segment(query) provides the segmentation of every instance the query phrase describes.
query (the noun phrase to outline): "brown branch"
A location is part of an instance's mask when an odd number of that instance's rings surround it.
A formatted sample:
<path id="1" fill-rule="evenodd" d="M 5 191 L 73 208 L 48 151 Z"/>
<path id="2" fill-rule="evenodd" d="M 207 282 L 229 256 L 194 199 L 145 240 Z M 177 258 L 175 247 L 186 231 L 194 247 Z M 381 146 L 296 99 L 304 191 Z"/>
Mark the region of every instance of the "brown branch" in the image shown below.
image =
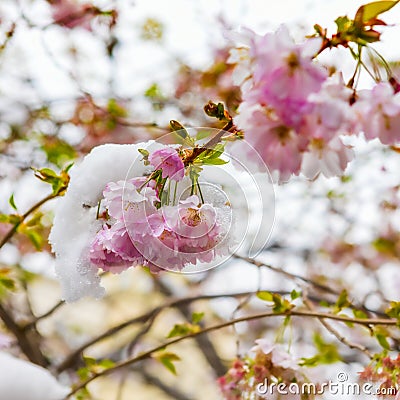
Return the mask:
<path id="1" fill-rule="evenodd" d="M 241 256 L 237 254 L 233 254 L 234 258 L 240 259 L 256 266 L 257 267 L 265 267 L 271 270 L 287 277 L 293 280 L 299 280 L 309 284 L 322 291 L 327 292 L 331 294 L 340 295 L 340 292 L 335 290 L 330 287 L 302 276 L 286 271 L 281 268 L 273 266 L 269 264 L 259 261 L 249 257 Z"/>
<path id="2" fill-rule="evenodd" d="M 204 145 L 200 147 L 196 147 L 193 149 L 191 154 L 187 156 L 184 160 L 185 165 L 188 165 L 192 163 L 198 156 L 204 152 L 214 148 L 221 140 L 225 133 L 230 131 L 234 126 L 232 120 L 232 118 L 223 128 L 219 130 L 219 132 L 206 143 Z"/>
<path id="3" fill-rule="evenodd" d="M 240 259 L 254 265 L 259 268 L 264 267 L 269 269 L 275 272 L 285 276 L 290 279 L 296 281 L 301 281 L 310 285 L 317 289 L 321 290 L 323 292 L 329 293 L 333 295 L 339 296 L 341 293 L 329 286 L 320 283 L 313 280 L 300 275 L 288 272 L 281 268 L 273 266 L 269 264 L 256 260 L 253 258 L 238 255 L 238 254 L 231 255 L 235 258 Z M 374 314 L 381 317 L 386 317 L 386 314 L 378 310 L 372 310 L 368 308 L 363 304 L 358 302 L 358 304 L 355 303 L 351 305 L 355 309 L 363 311 L 369 314 L 373 313 Z"/>
<path id="4" fill-rule="evenodd" d="M 173 307 L 177 307 L 197 301 L 231 297 L 235 298 L 249 295 L 255 292 L 241 292 L 239 293 L 208 295 L 202 295 L 176 299 L 173 299 L 139 316 L 132 318 L 109 329 L 103 333 L 89 340 L 76 349 L 63 360 L 56 368 L 56 372 L 60 373 L 73 366 L 79 358 L 84 350 L 130 326 L 140 323 L 145 323 L 154 318 L 162 311 L 165 309 Z M 282 295 L 289 294 L 289 292 L 270 291 L 273 293 L 277 293 Z M 318 302 L 323 299 L 314 299 Z"/>
<path id="5" fill-rule="evenodd" d="M 24 330 L 31 328 L 31 327 L 36 325 L 40 320 L 47 318 L 50 316 L 57 310 L 62 306 L 66 303 L 65 302 L 64 300 L 60 300 L 59 302 L 55 304 L 52 308 L 43 314 L 39 316 L 38 316 L 31 321 L 29 322 L 25 325 L 23 327 Z"/>
<path id="6" fill-rule="evenodd" d="M 40 337 L 37 332 L 38 331 L 32 330 L 26 331 L 23 327 L 19 326 L 10 313 L 0 303 L 0 317 L 3 321 L 8 330 L 13 333 L 17 340 L 19 346 L 21 350 L 31 362 L 43 366 L 47 366 L 48 362 L 41 352 L 39 347 Z"/>
<path id="7" fill-rule="evenodd" d="M 367 355 L 371 360 L 373 357 L 372 353 L 364 346 L 357 343 L 352 342 L 347 339 L 337 330 L 328 322 L 322 318 L 318 318 L 319 322 L 324 326 L 326 330 L 336 337 L 339 341 L 348 347 L 352 349 L 356 349 Z M 315 311 L 315 308 L 311 301 L 304 294 L 303 298 L 303 302 L 307 307 L 310 311 Z"/>
<path id="8" fill-rule="evenodd" d="M 293 316 L 309 318 L 324 318 L 343 322 L 356 324 L 368 327 L 372 325 L 395 326 L 399 323 L 396 319 L 382 319 L 384 318 L 370 319 L 354 318 L 333 314 L 309 311 L 289 310 L 289 311 L 278 313 L 268 312 L 246 316 L 205 328 L 200 331 L 191 333 L 171 340 L 163 343 L 153 348 L 134 357 L 118 363 L 114 366 L 101 372 L 94 374 L 89 378 L 75 387 L 66 397 L 65 399 L 69 398 L 80 390 L 85 387 L 91 382 L 101 376 L 104 376 L 148 358 L 152 356 L 156 352 L 163 350 L 167 347 L 185 340 L 196 337 L 203 334 L 231 326 L 237 323 L 242 322 L 265 318 L 287 316 Z"/>

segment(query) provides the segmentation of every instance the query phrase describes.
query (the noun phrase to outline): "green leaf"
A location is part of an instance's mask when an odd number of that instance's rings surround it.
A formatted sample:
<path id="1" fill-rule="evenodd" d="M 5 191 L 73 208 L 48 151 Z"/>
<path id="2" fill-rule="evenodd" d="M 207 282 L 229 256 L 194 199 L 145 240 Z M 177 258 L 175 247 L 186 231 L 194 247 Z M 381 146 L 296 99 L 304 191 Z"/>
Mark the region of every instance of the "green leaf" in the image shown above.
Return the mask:
<path id="1" fill-rule="evenodd" d="M 148 158 L 149 154 L 149 151 L 148 151 L 144 149 L 138 149 L 138 151 L 144 158 Z"/>
<path id="2" fill-rule="evenodd" d="M 387 340 L 387 337 L 383 334 L 379 333 L 375 335 L 375 336 L 378 341 L 378 342 L 384 349 L 389 350 L 390 350 L 390 345 Z"/>
<path id="3" fill-rule="evenodd" d="M 17 211 L 17 209 L 14 198 L 14 194 L 12 194 L 9 199 L 9 203 L 14 210 Z"/>
<path id="4" fill-rule="evenodd" d="M 398 319 L 399 321 L 400 319 L 400 302 L 391 301 L 390 303 L 390 307 L 389 308 L 385 310 L 385 312 L 389 317 Z"/>
<path id="5" fill-rule="evenodd" d="M 202 162 L 198 162 L 201 163 L 203 165 L 223 165 L 228 163 L 229 162 L 220 158 L 206 158 Z"/>
<path id="6" fill-rule="evenodd" d="M 389 10 L 397 4 L 400 0 L 394 1 L 388 1 L 384 0 L 382 1 L 375 1 L 364 5 L 359 8 L 356 13 L 355 20 L 360 20 L 364 23 L 377 18 L 381 14 Z"/>
<path id="7" fill-rule="evenodd" d="M 206 130 L 203 130 L 199 131 L 196 135 L 196 140 L 198 140 L 198 141 L 206 138 L 210 136 L 211 132 Z"/>
<path id="8" fill-rule="evenodd" d="M 368 318 L 367 314 L 364 311 L 355 309 L 353 311 L 354 316 L 359 319 L 364 319 Z"/>
<path id="9" fill-rule="evenodd" d="M 338 314 L 342 309 L 347 307 L 351 305 L 351 304 L 348 299 L 348 294 L 346 290 L 343 290 L 340 294 L 335 304 L 333 313 Z"/>
<path id="10" fill-rule="evenodd" d="M 20 215 L 16 214 L 0 214 L 0 223 L 6 223 L 14 225 L 21 222 L 22 217 Z"/>
<path id="11" fill-rule="evenodd" d="M 195 139 L 191 137 L 183 125 L 179 122 L 175 120 L 170 120 L 170 127 L 177 137 L 178 141 L 183 144 L 190 147 L 194 147 L 195 145 Z"/>
<path id="12" fill-rule="evenodd" d="M 290 295 L 292 300 L 294 300 L 301 297 L 301 292 L 299 291 L 295 291 L 297 290 L 293 289 Z"/>
<path id="13" fill-rule="evenodd" d="M 34 246 L 37 251 L 40 251 L 42 248 L 44 242 L 44 238 L 43 237 L 38 231 L 33 228 L 29 228 L 31 229 L 26 229 L 25 232 L 26 235 Z"/>
<path id="14" fill-rule="evenodd" d="M 331 343 L 324 340 L 322 336 L 317 333 L 314 336 L 314 343 L 317 350 L 317 354 L 312 357 L 308 358 L 302 358 L 300 365 L 311 367 L 314 367 L 323 364 L 332 364 L 341 361 L 341 357 L 338 351 L 336 343 Z"/>
<path id="15" fill-rule="evenodd" d="M 336 19 L 335 22 L 336 23 L 338 32 L 346 32 L 352 25 L 352 21 L 346 16 L 341 16 Z"/>
<path id="16" fill-rule="evenodd" d="M 44 168 L 40 169 L 32 168 L 36 177 L 41 180 L 51 185 L 53 190 L 53 195 L 63 195 L 68 185 L 69 181 L 69 177 L 68 172 L 72 165 L 72 163 L 65 168 L 61 171 L 60 176 L 54 171 L 48 168 Z"/>
<path id="17" fill-rule="evenodd" d="M 180 361 L 180 357 L 175 354 L 175 353 L 166 352 L 159 355 L 155 356 L 155 360 L 156 359 L 162 363 L 169 371 L 175 375 L 177 375 L 176 370 L 174 363 L 176 361 Z"/>
<path id="18" fill-rule="evenodd" d="M 75 395 L 77 400 L 91 400 L 93 399 L 90 393 L 87 388 L 82 388 Z"/>
<path id="19" fill-rule="evenodd" d="M 259 291 L 261 292 L 257 292 L 257 297 L 262 300 L 264 301 L 273 302 L 273 294 L 267 291 Z"/>
<path id="20" fill-rule="evenodd" d="M 77 154 L 75 150 L 71 145 L 64 141 L 56 137 L 52 136 L 44 136 L 40 140 L 42 144 L 41 148 L 46 154 L 48 161 L 57 166 L 61 168 L 65 163 L 75 158 Z"/>
<path id="21" fill-rule="evenodd" d="M 383 237 L 378 237 L 380 238 L 375 239 L 372 244 L 373 246 L 378 252 L 390 255 L 395 255 L 396 253 L 396 243 L 393 241 Z"/>
<path id="22" fill-rule="evenodd" d="M 200 312 L 198 313 L 194 312 L 193 314 L 192 312 L 192 323 L 195 324 L 199 324 L 203 318 L 205 314 L 204 312 Z"/>
<path id="23" fill-rule="evenodd" d="M 87 356 L 83 356 L 83 359 L 87 367 L 90 367 L 95 365 L 96 363 L 96 359 L 92 357 Z"/>
<path id="24" fill-rule="evenodd" d="M 120 118 L 126 117 L 128 114 L 127 110 L 118 103 L 116 99 L 112 98 L 108 100 L 107 109 L 111 116 L 115 117 Z"/>
<path id="25" fill-rule="evenodd" d="M 272 302 L 274 303 L 273 310 L 276 313 L 283 313 L 289 311 L 296 306 L 293 305 L 295 304 L 290 303 L 287 299 L 281 298 L 283 297 L 278 294 L 272 293 L 266 291 L 262 291 L 257 293 L 257 297 L 264 301 Z"/>
<path id="26" fill-rule="evenodd" d="M 174 326 L 167 336 L 167 338 L 170 338 L 180 336 L 184 336 L 189 334 L 198 332 L 201 328 L 197 325 L 194 325 L 189 323 L 186 323 L 182 324 L 175 324 Z"/>
<path id="27" fill-rule="evenodd" d="M 10 278 L 2 277 L 0 275 L 0 286 L 8 290 L 13 291 L 16 289 L 16 284 L 15 280 L 14 280 Z"/>

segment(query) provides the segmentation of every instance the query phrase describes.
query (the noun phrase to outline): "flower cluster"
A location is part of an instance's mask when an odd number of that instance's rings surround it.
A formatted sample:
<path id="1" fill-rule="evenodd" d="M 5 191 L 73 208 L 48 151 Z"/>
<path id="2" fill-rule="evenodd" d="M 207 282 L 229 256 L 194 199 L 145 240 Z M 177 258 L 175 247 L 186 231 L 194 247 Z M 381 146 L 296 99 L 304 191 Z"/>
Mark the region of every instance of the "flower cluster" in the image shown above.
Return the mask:
<path id="1" fill-rule="evenodd" d="M 367 366 L 360 374 L 360 381 L 379 383 L 381 389 L 386 389 L 394 387 L 398 387 L 400 383 L 399 375 L 400 369 L 400 354 L 396 358 L 392 358 L 389 356 L 385 356 L 377 361 L 376 364 Z M 400 397 L 400 390 L 396 396 L 396 400 Z"/>
<path id="2" fill-rule="evenodd" d="M 321 38 L 310 38 L 302 43 L 295 43 L 284 25 L 276 31 L 262 36 L 249 32 L 245 38 L 247 46 L 232 50 L 230 61 L 236 64 L 234 79 L 236 84 L 241 84 L 243 100 L 234 119 L 235 124 L 244 131 L 246 140 L 259 151 L 260 155 L 271 170 L 279 174 L 279 180 L 286 180 L 293 174 L 297 175 L 301 172 L 311 179 L 321 173 L 328 177 L 342 174 L 353 155 L 352 150 L 344 145 L 342 139 L 343 135 L 364 133 L 367 139 L 379 138 L 383 144 L 395 144 L 400 138 L 399 128 L 400 119 L 399 96 L 390 83 L 378 83 L 370 90 L 366 90 L 356 93 L 351 84 L 345 86 L 342 76 L 338 74 L 329 75 L 327 68 L 315 60 L 321 49 L 322 43 Z"/>
<path id="3" fill-rule="evenodd" d="M 257 345 L 251 350 L 255 352 L 254 358 L 239 359 L 234 361 L 231 367 L 226 374 L 218 379 L 219 386 L 225 400 L 239 400 L 252 398 L 257 391 L 259 384 L 279 382 L 288 383 L 295 382 L 299 383 L 304 382 L 305 377 L 302 369 L 293 357 L 279 345 L 272 344 L 267 339 L 260 339 L 256 341 Z M 300 395 L 289 398 L 300 399 Z M 302 398 L 307 398 L 305 394 Z"/>
<path id="4" fill-rule="evenodd" d="M 176 194 L 179 186 L 184 185 L 185 167 L 176 149 L 171 147 L 165 147 L 145 156 L 147 162 L 155 168 L 149 177 L 138 177 L 125 181 L 109 182 L 104 189 L 102 203 L 104 224 L 94 237 L 90 249 L 90 262 L 104 270 L 119 272 L 131 266 L 147 264 L 153 272 L 161 269 L 182 270 L 185 266 L 211 262 L 219 255 L 228 254 L 227 237 L 229 227 L 223 215 L 230 211 L 228 206 L 221 207 L 202 201 L 196 193 L 177 201 Z M 174 186 L 173 192 L 164 188 Z"/>

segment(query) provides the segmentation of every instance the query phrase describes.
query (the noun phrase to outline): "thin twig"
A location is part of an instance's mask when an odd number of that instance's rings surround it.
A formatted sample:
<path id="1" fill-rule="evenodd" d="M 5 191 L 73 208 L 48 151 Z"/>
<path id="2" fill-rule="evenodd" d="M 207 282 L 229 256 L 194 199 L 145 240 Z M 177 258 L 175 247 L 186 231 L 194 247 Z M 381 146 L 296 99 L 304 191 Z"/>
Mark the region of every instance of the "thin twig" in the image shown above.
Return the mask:
<path id="1" fill-rule="evenodd" d="M 35 325 L 41 320 L 49 317 L 50 316 L 57 310 L 62 306 L 66 303 L 65 302 L 64 300 L 60 300 L 59 302 L 55 304 L 52 308 L 43 314 L 35 318 L 24 326 L 23 327 L 25 330 L 30 328 L 34 325 Z"/>
<path id="2" fill-rule="evenodd" d="M 239 293 L 193 296 L 184 298 L 174 299 L 154 308 L 139 316 L 130 319 L 111 328 L 99 335 L 89 340 L 76 349 L 65 358 L 56 368 L 57 373 L 60 373 L 73 366 L 79 358 L 84 350 L 103 340 L 132 325 L 140 323 L 145 323 L 156 316 L 165 309 L 182 306 L 196 301 L 207 300 L 230 297 L 235 298 L 247 296 L 255 292 L 241 292 Z M 271 291 L 271 292 L 283 295 L 290 293 L 288 292 L 277 292 Z M 316 299 L 316 301 L 321 301 L 321 299 Z"/>
<path id="3" fill-rule="evenodd" d="M 352 342 L 347 339 L 337 330 L 328 322 L 322 318 L 318 318 L 319 322 L 326 328 L 326 330 L 336 337 L 339 341 L 348 347 L 352 349 L 356 349 L 367 355 L 371 360 L 373 357 L 372 353 L 364 346 L 357 343 Z M 303 291 L 303 302 L 307 307 L 311 311 L 315 311 L 315 308 L 311 301 L 307 297 L 306 292 Z"/>
<path id="4" fill-rule="evenodd" d="M 188 334 L 163 343 L 155 347 L 132 358 L 120 362 L 108 369 L 94 374 L 89 378 L 75 387 L 65 398 L 65 400 L 69 398 L 80 390 L 85 387 L 91 382 L 101 376 L 104 376 L 148 358 L 152 356 L 156 352 L 163 350 L 167 347 L 185 340 L 230 326 L 237 323 L 260 319 L 273 317 L 292 316 L 311 318 L 324 318 L 343 322 L 356 324 L 368 327 L 372 325 L 395 326 L 399 323 L 396 319 L 385 319 L 381 318 L 373 319 L 353 318 L 345 316 L 320 312 L 293 310 L 287 310 L 289 311 L 277 313 L 268 312 L 246 316 L 208 327 L 197 332 L 193 332 Z"/>

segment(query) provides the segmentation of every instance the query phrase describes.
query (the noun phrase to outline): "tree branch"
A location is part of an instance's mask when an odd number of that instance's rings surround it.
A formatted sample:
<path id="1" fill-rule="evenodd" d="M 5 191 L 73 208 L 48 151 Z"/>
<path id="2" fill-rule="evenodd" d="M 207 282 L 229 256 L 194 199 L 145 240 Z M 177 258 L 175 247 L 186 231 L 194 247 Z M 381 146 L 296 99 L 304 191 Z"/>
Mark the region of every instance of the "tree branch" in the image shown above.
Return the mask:
<path id="1" fill-rule="evenodd" d="M 234 298 L 246 296 L 255 292 L 239 292 L 241 293 L 208 295 L 202 295 L 176 299 L 173 299 L 161 305 L 156 307 L 141 315 L 130 319 L 109 329 L 103 333 L 91 339 L 69 354 L 56 368 L 56 372 L 60 373 L 73 366 L 79 358 L 84 350 L 101 341 L 113 335 L 129 326 L 141 323 L 145 323 L 154 318 L 162 311 L 167 308 L 176 307 L 202 300 L 209 300 L 221 298 L 232 297 Z M 282 295 L 289 294 L 289 292 L 270 291 L 273 293 L 277 293 Z M 316 299 L 317 302 L 323 299 Z"/>
<path id="2" fill-rule="evenodd" d="M 91 382 L 101 376 L 104 376 L 148 358 L 152 356 L 155 352 L 163 350 L 167 347 L 185 340 L 230 326 L 237 323 L 242 322 L 265 318 L 287 316 L 294 316 L 310 318 L 324 318 L 343 322 L 356 324 L 368 327 L 372 325 L 397 326 L 398 322 L 396 319 L 378 319 L 370 319 L 354 318 L 333 314 L 309 311 L 289 310 L 289 311 L 278 313 L 269 312 L 245 316 L 206 328 L 200 331 L 191 333 L 171 340 L 163 343 L 149 350 L 129 359 L 120 362 L 108 369 L 94 374 L 89 378 L 75 387 L 65 398 L 66 400 L 81 389 L 85 387 Z"/>
<path id="3" fill-rule="evenodd" d="M 21 350 L 29 360 L 33 363 L 43 366 L 47 366 L 48 362 L 41 352 L 39 347 L 40 337 L 36 330 L 31 330 L 27 331 L 17 324 L 12 315 L 0 304 L 0 317 L 3 321 L 8 330 L 13 333 L 17 340 L 19 346 Z"/>

